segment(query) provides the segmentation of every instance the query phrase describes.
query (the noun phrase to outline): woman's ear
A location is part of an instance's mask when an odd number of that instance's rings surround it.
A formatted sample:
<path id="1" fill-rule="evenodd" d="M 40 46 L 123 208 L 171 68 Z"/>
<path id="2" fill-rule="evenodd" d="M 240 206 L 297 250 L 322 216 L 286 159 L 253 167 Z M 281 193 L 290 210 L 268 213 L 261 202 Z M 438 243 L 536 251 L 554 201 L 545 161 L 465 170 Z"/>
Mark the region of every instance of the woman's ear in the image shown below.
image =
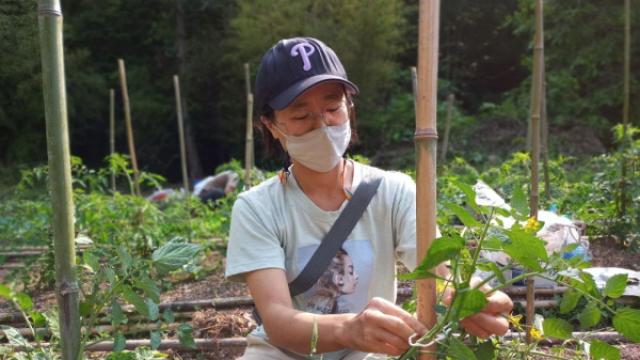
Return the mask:
<path id="1" fill-rule="evenodd" d="M 271 134 L 272 137 L 276 139 L 278 139 L 278 137 L 276 133 L 276 129 L 274 127 L 273 123 L 265 116 L 261 115 L 260 118 L 260 120 L 263 125 L 263 126 L 267 128 Z"/>

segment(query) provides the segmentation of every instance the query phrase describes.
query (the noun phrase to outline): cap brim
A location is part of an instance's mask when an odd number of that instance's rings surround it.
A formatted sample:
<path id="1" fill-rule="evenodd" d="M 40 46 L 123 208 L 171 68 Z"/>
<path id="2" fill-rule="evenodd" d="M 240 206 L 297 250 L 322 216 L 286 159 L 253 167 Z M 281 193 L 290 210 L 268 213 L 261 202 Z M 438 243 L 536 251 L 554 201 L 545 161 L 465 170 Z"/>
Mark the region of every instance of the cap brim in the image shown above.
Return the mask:
<path id="1" fill-rule="evenodd" d="M 277 110 L 283 109 L 293 102 L 298 96 L 311 87 L 322 82 L 333 81 L 339 82 L 347 86 L 352 93 L 357 94 L 359 91 L 358 87 L 353 83 L 338 76 L 332 75 L 319 75 L 304 79 L 297 83 L 291 86 L 272 100 L 267 103 L 272 109 Z"/>

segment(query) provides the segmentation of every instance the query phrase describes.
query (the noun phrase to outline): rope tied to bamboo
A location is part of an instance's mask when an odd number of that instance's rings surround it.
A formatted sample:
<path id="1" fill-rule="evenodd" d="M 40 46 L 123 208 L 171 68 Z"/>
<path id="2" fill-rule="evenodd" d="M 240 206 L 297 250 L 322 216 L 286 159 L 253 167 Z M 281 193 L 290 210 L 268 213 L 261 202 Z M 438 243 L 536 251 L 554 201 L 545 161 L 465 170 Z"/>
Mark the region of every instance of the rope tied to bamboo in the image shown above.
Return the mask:
<path id="1" fill-rule="evenodd" d="M 61 7 L 59 3 L 55 3 L 53 4 L 39 4 L 38 7 L 38 15 L 46 16 L 47 15 L 58 16 L 62 16 L 62 12 Z"/>
<path id="2" fill-rule="evenodd" d="M 57 286 L 57 290 L 58 292 L 61 296 L 65 296 L 70 294 L 79 293 L 79 287 L 77 282 L 64 282 Z"/>

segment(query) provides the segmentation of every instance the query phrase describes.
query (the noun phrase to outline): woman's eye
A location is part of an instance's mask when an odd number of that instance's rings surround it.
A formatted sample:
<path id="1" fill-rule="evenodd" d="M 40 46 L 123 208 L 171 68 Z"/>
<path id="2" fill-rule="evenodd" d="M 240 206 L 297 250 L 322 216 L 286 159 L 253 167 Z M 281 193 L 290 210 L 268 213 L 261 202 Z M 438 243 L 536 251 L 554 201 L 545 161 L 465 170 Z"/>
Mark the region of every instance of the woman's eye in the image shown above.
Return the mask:
<path id="1" fill-rule="evenodd" d="M 334 107 L 336 108 L 331 108 L 327 109 L 327 111 L 333 113 L 339 110 L 341 108 L 339 107 Z"/>
<path id="2" fill-rule="evenodd" d="M 304 120 L 308 118 L 309 114 L 307 112 L 306 114 L 297 116 L 295 116 L 291 119 L 296 120 Z"/>

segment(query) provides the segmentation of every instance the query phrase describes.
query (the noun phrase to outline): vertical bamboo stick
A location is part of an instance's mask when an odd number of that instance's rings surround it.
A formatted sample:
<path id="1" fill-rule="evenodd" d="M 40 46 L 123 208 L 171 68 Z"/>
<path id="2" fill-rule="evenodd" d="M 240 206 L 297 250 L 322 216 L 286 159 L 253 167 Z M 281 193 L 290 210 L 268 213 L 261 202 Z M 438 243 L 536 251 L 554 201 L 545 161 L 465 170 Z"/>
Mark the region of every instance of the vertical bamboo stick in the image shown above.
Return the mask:
<path id="1" fill-rule="evenodd" d="M 174 75 L 173 78 L 175 93 L 177 118 L 179 134 L 179 142 L 181 163 L 181 167 L 183 183 L 183 187 L 186 193 L 187 198 L 190 190 L 189 186 L 189 182 L 187 170 L 187 162 L 185 140 L 184 135 L 183 116 L 181 103 L 182 103 L 181 99 L 180 84 L 178 75 Z"/>
<path id="2" fill-rule="evenodd" d="M 109 93 L 110 95 L 110 108 L 109 112 L 110 114 L 109 118 L 110 124 L 109 138 L 110 148 L 110 156 L 113 156 L 115 152 L 115 94 L 114 89 L 110 89 Z M 116 184 L 115 173 L 112 169 L 111 174 L 111 184 L 112 192 L 115 193 L 116 189 Z"/>
<path id="3" fill-rule="evenodd" d="M 542 81 L 542 62 L 544 55 L 543 26 L 543 0 L 536 0 L 536 12 L 534 50 L 532 98 L 530 127 L 531 131 L 531 181 L 530 206 L 530 216 L 537 219 L 539 197 L 538 190 L 539 186 L 538 181 L 539 174 L 540 140 L 540 124 Z M 534 280 L 530 278 L 526 280 L 527 288 L 527 309 L 526 307 L 528 329 L 533 328 L 535 293 Z M 531 333 L 529 329 L 527 332 L 527 341 L 531 341 Z"/>
<path id="4" fill-rule="evenodd" d="M 128 144 L 134 175 L 134 189 L 136 195 L 141 196 L 141 193 L 139 183 L 139 173 L 136 153 L 135 149 L 130 107 L 126 77 L 126 73 L 124 61 L 122 59 L 118 59 L 119 74 L 122 91 L 122 96 L 123 100 L 127 133 Z"/>
<path id="5" fill-rule="evenodd" d="M 547 85 L 546 80 L 546 68 L 544 56 L 542 62 L 542 84 L 541 107 L 541 152 L 543 164 L 544 190 L 547 202 L 551 200 L 551 188 L 549 170 L 549 151 L 548 147 L 549 129 L 547 108 L 546 89 Z"/>
<path id="6" fill-rule="evenodd" d="M 247 99 L 246 130 L 245 153 L 245 179 L 244 177 L 245 188 L 248 189 L 251 187 L 251 174 L 254 164 L 254 152 L 253 129 L 253 122 L 252 118 L 253 112 L 253 95 L 251 91 L 249 63 L 244 64 L 245 79 L 246 95 Z"/>
<path id="7" fill-rule="evenodd" d="M 53 226 L 56 281 L 56 296 L 60 311 L 59 318 L 63 360 L 75 360 L 79 358 L 80 344 L 80 324 L 78 294 L 78 287 L 75 270 L 75 260 L 72 187 L 68 130 L 63 47 L 63 25 L 62 12 L 59 0 L 40 0 L 38 7 L 38 23 L 39 27 L 44 99 L 48 154 L 49 182 L 53 211 Z"/>
<path id="8" fill-rule="evenodd" d="M 416 161 L 417 182 L 416 207 L 417 260 L 420 265 L 436 235 L 436 179 L 437 115 L 437 91 L 440 0 L 420 0 L 419 9 L 418 66 L 417 75 L 417 110 L 415 138 L 417 156 Z M 433 327 L 436 322 L 436 316 L 434 310 L 436 295 L 435 279 L 423 279 L 417 281 L 417 308 L 419 320 L 428 328 Z M 419 359 L 424 360 L 436 359 L 435 346 L 420 351 Z"/>
<path id="9" fill-rule="evenodd" d="M 441 166 L 445 163 L 448 150 L 448 146 L 450 131 L 452 117 L 453 109 L 453 105 L 455 100 L 455 96 L 453 93 L 449 93 L 447 100 L 448 103 L 447 108 L 447 114 L 445 128 L 445 132 L 442 145 L 443 147 L 441 154 L 441 158 L 440 161 L 442 165 Z"/>
<path id="10" fill-rule="evenodd" d="M 627 148 L 628 143 L 627 138 L 627 130 L 629 119 L 629 107 L 630 87 L 629 83 L 630 79 L 630 40 L 631 36 L 630 29 L 630 0 L 625 0 L 624 11 L 625 25 L 624 48 L 624 56 L 623 103 L 623 137 L 621 143 L 622 154 L 621 161 L 621 174 L 620 185 L 619 208 L 619 214 L 620 218 L 626 214 L 627 196 L 626 186 L 627 168 L 627 162 L 624 154 Z"/>

